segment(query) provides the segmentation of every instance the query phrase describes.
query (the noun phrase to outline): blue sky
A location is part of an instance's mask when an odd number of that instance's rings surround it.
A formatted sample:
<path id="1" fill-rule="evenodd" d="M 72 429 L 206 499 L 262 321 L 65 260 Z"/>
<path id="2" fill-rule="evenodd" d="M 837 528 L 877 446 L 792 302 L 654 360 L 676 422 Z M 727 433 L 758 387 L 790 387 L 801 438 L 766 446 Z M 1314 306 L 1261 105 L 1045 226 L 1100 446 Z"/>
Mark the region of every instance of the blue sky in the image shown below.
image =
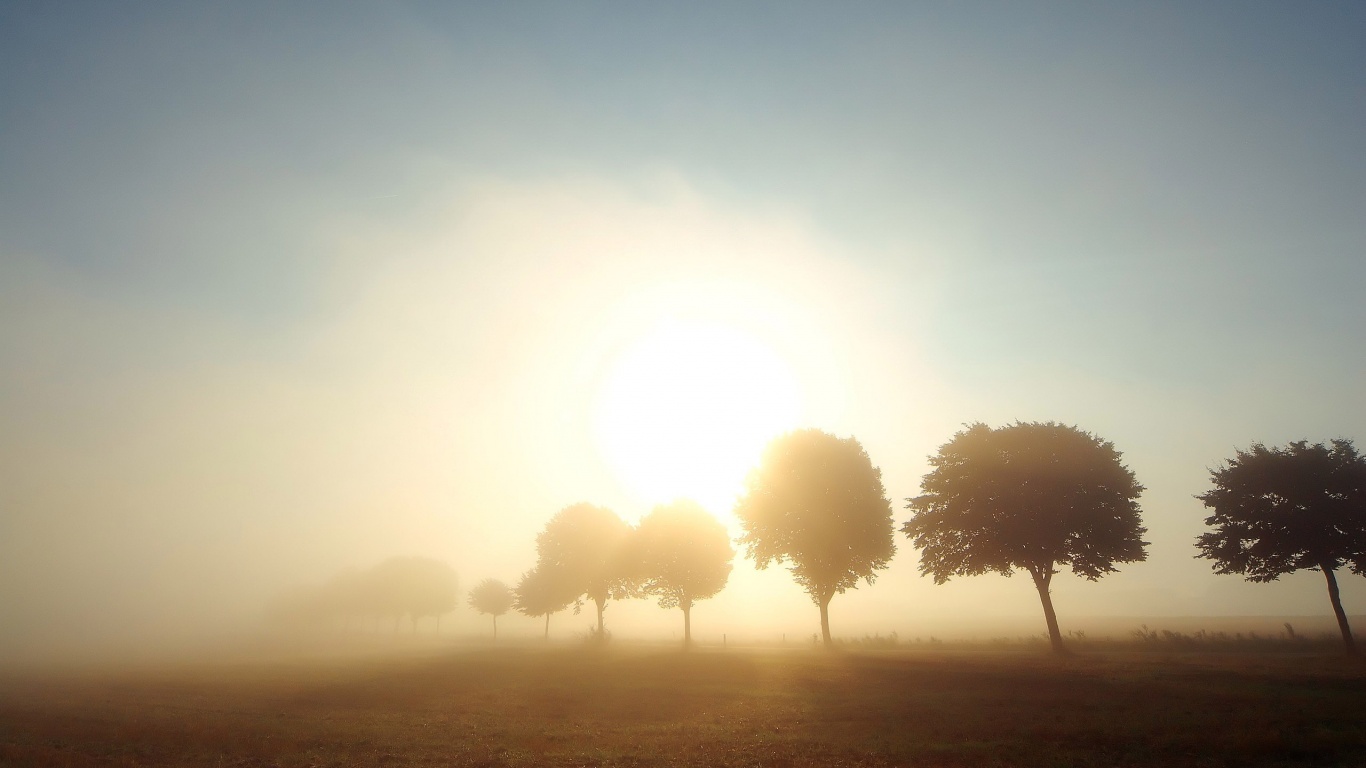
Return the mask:
<path id="1" fill-rule="evenodd" d="M 537 527 L 557 508 L 588 495 L 638 517 L 641 503 L 608 483 L 571 426 L 551 436 L 544 422 L 575 418 L 581 399 L 543 383 L 583 367 L 598 332 L 594 313 L 671 280 L 742 282 L 796 310 L 841 378 L 811 424 L 864 439 L 895 500 L 913 494 L 926 457 L 963 422 L 1060 419 L 1112 438 L 1144 481 L 1153 560 L 1097 585 L 1061 586 L 1059 611 L 1160 614 L 1327 612 L 1315 578 L 1241 588 L 1190 559 L 1207 469 L 1249 442 L 1366 435 L 1363 290 L 1366 286 L 1366 11 L 1350 3 L 1153 3 L 1120 7 L 1062 3 L 622 4 L 107 4 L 0 3 L 0 322 L 0 518 L 12 586 L 24 568 L 66 573 L 54 589 L 85 594 L 93 616 L 126 573 L 131 596 L 185 567 L 249 607 L 277 584 L 411 548 L 452 559 L 468 579 L 520 573 Z M 998 586 L 923 585 L 906 547 L 865 607 L 948 615 L 953 602 L 992 605 Z M 0 587 L 12 608 L 41 626 L 52 610 Z M 1366 611 L 1360 580 L 1346 581 L 1348 610 Z M 503 495 L 534 458 L 537 480 Z M 377 510 L 402 497 L 400 522 Z M 244 557 L 259 575 L 238 577 Z"/>

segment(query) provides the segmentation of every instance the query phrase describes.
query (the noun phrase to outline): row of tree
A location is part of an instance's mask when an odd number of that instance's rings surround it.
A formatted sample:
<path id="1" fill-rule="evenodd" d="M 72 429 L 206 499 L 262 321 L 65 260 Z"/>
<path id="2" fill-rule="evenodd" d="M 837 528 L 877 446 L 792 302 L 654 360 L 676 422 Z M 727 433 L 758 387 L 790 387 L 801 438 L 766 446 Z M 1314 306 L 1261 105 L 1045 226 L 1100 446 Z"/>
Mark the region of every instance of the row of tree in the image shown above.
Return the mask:
<path id="1" fill-rule="evenodd" d="M 367 569 L 353 569 L 345 571 L 320 586 L 300 590 L 277 603 L 270 612 L 277 622 L 296 625 L 330 625 L 342 627 L 372 622 L 376 625 L 383 620 L 393 620 L 396 629 L 402 617 L 408 617 L 414 628 L 420 619 L 433 616 L 439 625 L 441 616 L 456 608 L 458 595 L 456 574 L 448 564 L 434 559 L 418 557 L 394 557 Z"/>
<path id="2" fill-rule="evenodd" d="M 957 433 L 932 456 L 918 496 L 907 500 L 911 516 L 899 529 L 920 552 L 920 571 L 941 584 L 955 576 L 1025 571 L 1036 585 L 1053 649 L 1064 648 L 1050 594 L 1052 578 L 1064 568 L 1092 581 L 1117 570 L 1117 564 L 1146 560 L 1147 552 L 1138 499 L 1143 489 L 1111 443 L 1070 425 L 1032 422 L 993 428 L 977 423 Z M 1305 568 L 1322 571 L 1348 653 L 1356 651 L 1335 575 L 1343 566 L 1366 575 L 1366 461 L 1349 440 L 1334 440 L 1329 444 L 1297 442 L 1275 449 L 1257 443 L 1211 471 L 1212 489 L 1198 497 L 1212 512 L 1197 543 L 1198 556 L 1212 559 L 1215 571 L 1263 583 Z M 727 583 L 734 551 L 725 528 L 697 504 L 682 500 L 656 507 L 634 528 L 609 509 L 581 502 L 560 510 L 536 538 L 537 562 L 513 588 L 492 578 L 482 581 L 468 595 L 471 608 L 496 618 L 511 609 L 545 619 L 566 608 L 596 607 L 596 638 L 606 639 L 604 612 L 611 600 L 653 596 L 663 608 L 682 610 L 685 643 L 690 643 L 693 604 L 716 595 Z M 737 542 L 760 569 L 783 563 L 819 608 L 823 642 L 831 644 L 828 608 L 834 596 L 876 578 L 895 553 L 893 513 L 878 470 L 857 440 L 801 429 L 779 437 L 769 444 L 733 512 L 743 531 Z M 394 619 L 439 616 L 456 607 L 456 581 L 449 565 L 425 558 L 394 558 L 365 571 L 348 571 L 322 587 L 295 596 L 281 613 L 310 620 Z"/>
<path id="3" fill-rule="evenodd" d="M 1078 428 L 1054 423 L 1023 422 L 996 428 L 977 423 L 959 432 L 933 456 L 919 496 L 906 500 L 911 516 L 899 529 L 920 552 L 920 571 L 940 584 L 955 576 L 1026 571 L 1036 585 L 1053 649 L 1063 651 L 1063 640 L 1050 596 L 1052 579 L 1063 568 L 1092 581 L 1148 556 L 1138 499 L 1143 489 L 1111 443 Z M 1270 581 L 1303 568 L 1323 571 L 1347 652 L 1356 653 L 1334 574 L 1343 567 L 1366 574 L 1366 462 L 1348 439 L 1326 445 L 1297 442 L 1280 449 L 1256 444 L 1210 472 L 1214 488 L 1198 497 L 1213 513 L 1205 521 L 1211 530 L 1197 538 L 1198 556 L 1211 559 L 1218 574 L 1241 574 L 1253 581 Z M 823 642 L 831 644 L 828 607 L 834 596 L 876 578 L 895 553 L 893 513 L 879 473 L 858 441 L 815 430 L 800 430 L 782 436 L 770 443 L 733 511 L 744 532 L 737 541 L 760 569 L 782 562 L 819 608 Z M 511 592 L 511 605 L 531 616 L 547 616 L 559 610 L 592 601 L 597 611 L 597 634 L 605 633 L 603 614 L 609 600 L 642 595 L 657 596 L 662 607 L 683 609 L 685 642 L 689 640 L 692 603 L 715 595 L 726 583 L 732 552 L 722 525 L 694 504 L 686 501 L 658 507 L 635 530 L 609 510 L 584 503 L 564 508 L 537 538 L 538 562 Z"/>
<path id="4" fill-rule="evenodd" d="M 513 607 L 525 615 L 545 618 L 548 637 L 550 615 L 573 605 L 576 613 L 588 602 L 596 608 L 595 638 L 606 639 L 604 613 L 609 601 L 637 597 L 654 597 L 662 608 L 682 610 L 685 644 L 691 644 L 691 612 L 695 602 L 717 595 L 728 581 L 734 551 L 725 527 L 693 501 L 681 500 L 656 507 L 634 528 L 609 509 L 585 503 L 568 506 L 555 515 L 537 537 L 537 564 L 523 575 L 514 589 L 490 578 L 470 593 L 470 604 L 476 611 L 494 615 L 496 637 L 496 617 Z"/>

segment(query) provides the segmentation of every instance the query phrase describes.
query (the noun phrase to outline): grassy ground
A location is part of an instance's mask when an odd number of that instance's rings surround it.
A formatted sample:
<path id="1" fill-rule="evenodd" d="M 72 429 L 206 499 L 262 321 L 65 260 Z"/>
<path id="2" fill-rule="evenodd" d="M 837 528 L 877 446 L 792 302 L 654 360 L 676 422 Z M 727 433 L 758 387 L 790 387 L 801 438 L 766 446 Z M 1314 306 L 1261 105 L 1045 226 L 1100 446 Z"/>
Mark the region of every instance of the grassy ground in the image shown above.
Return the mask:
<path id="1" fill-rule="evenodd" d="M 309 766 L 322 765 L 803 765 L 1122 766 L 1366 765 L 1366 664 L 1331 655 L 1081 653 L 1058 659 L 1034 652 L 935 652 L 701 651 L 688 654 L 657 649 L 510 648 L 455 651 L 363 660 L 184 665 L 171 669 L 56 675 L 10 674 L 0 679 L 0 765 L 82 766 L 115 765 Z"/>

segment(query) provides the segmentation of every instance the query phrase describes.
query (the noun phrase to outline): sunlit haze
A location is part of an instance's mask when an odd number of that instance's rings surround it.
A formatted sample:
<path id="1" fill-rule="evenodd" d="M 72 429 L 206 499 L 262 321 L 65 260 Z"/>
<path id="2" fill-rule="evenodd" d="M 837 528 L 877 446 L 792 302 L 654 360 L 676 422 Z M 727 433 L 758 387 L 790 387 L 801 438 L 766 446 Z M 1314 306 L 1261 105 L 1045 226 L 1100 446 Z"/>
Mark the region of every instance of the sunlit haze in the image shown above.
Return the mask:
<path id="1" fill-rule="evenodd" d="M 746 473 L 757 463 L 762 448 L 773 436 L 799 426 L 800 401 L 795 374 L 774 349 L 742 330 L 722 325 L 667 320 L 628 343 L 613 363 L 594 404 L 597 441 L 612 468 L 644 501 L 689 497 L 724 515 L 732 508 Z"/>
<path id="2" fill-rule="evenodd" d="M 463 596 L 486 577 L 513 584 L 536 564 L 536 536 L 558 510 L 581 502 L 608 507 L 633 526 L 660 503 L 693 498 L 738 536 L 733 504 L 769 440 L 801 427 L 856 438 L 879 469 L 899 528 L 935 452 L 965 424 L 1057 420 L 1112 441 L 1139 482 L 1149 556 L 1093 583 L 1063 571 L 1052 585 L 1063 630 L 1102 626 L 1121 634 L 1152 617 L 1308 616 L 1332 621 L 1320 573 L 1253 585 L 1196 557 L 1211 469 L 1250 443 L 1366 437 L 1366 9 L 1325 3 L 945 4 L 804 4 L 394 3 L 354 5 L 8 2 L 0 5 L 0 657 L 120 652 L 266 634 L 280 597 L 402 555 L 445 561 L 459 577 L 461 603 L 440 625 L 454 639 L 485 631 Z M 918 553 L 899 531 L 890 567 L 831 603 L 835 634 L 970 637 L 1045 631 L 1029 577 L 971 576 L 937 585 L 917 572 Z M 739 553 L 727 588 L 692 611 L 692 633 L 703 642 L 776 641 L 819 632 L 812 602 L 781 565 L 759 571 Z M 615 638 L 673 641 L 680 619 L 648 600 L 616 600 L 606 610 Z M 567 641 L 588 631 L 591 612 L 554 614 L 549 635 Z M 545 621 L 512 613 L 499 619 L 500 637 L 539 638 Z M 1366 579 L 1341 573 L 1347 613 L 1366 614 Z"/>

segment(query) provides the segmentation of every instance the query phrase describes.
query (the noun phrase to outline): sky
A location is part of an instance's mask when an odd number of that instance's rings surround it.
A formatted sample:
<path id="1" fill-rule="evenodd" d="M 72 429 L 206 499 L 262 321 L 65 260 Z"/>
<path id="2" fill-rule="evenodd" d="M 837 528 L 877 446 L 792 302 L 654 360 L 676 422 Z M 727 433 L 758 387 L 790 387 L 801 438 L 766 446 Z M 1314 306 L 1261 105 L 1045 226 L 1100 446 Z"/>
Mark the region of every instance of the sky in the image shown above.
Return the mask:
<path id="1" fill-rule="evenodd" d="M 1350 3 L 717 3 L 51 4 L 0 1 L 0 615 L 0 651 L 13 654 L 247 627 L 280 591 L 403 553 L 447 559 L 467 587 L 490 575 L 511 582 L 534 563 L 534 536 L 557 509 L 582 500 L 609 506 L 632 522 L 674 493 L 697 495 L 735 530 L 725 501 L 770 432 L 808 426 L 859 439 L 881 472 L 899 524 L 934 451 L 966 423 L 1059 420 L 1112 440 L 1140 481 L 1150 558 L 1094 583 L 1063 575 L 1053 585 L 1061 625 L 1089 616 L 1330 615 L 1319 573 L 1252 585 L 1194 558 L 1210 469 L 1250 443 L 1366 437 L 1366 257 L 1366 10 Z M 835 634 L 931 631 L 1006 617 L 1043 625 L 1029 581 L 982 575 L 933 586 L 901 534 L 891 568 L 831 606 Z M 781 568 L 756 572 L 739 557 L 730 589 L 693 613 L 694 633 L 760 637 L 813 631 L 817 612 Z M 675 617 L 639 601 L 608 614 L 625 633 L 674 632 Z M 1366 614 L 1366 582 L 1342 577 L 1347 612 Z"/>

